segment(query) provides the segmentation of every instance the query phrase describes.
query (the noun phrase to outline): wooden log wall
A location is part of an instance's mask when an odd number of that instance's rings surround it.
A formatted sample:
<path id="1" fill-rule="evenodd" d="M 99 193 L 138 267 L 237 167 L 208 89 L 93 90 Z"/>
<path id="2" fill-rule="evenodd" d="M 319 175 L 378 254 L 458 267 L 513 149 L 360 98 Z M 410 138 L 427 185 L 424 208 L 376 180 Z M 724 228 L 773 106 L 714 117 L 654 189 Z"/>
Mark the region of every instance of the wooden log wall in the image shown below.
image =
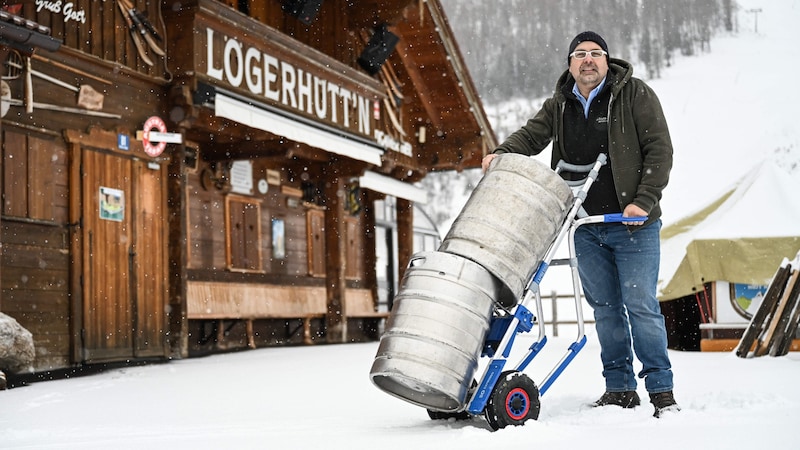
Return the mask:
<path id="1" fill-rule="evenodd" d="M 204 171 L 210 171 L 211 163 L 200 162 L 200 167 L 189 174 L 186 194 L 188 207 L 188 267 L 194 280 L 207 280 L 228 277 L 239 280 L 250 278 L 254 282 L 261 282 L 293 279 L 292 283 L 309 284 L 322 284 L 326 274 L 325 261 L 326 238 L 324 232 L 324 208 L 305 198 L 300 180 L 295 178 L 287 167 L 282 168 L 266 161 L 255 159 L 253 169 L 256 179 L 266 178 L 267 169 L 276 174 L 281 184 L 269 184 L 265 195 L 254 189 L 253 195 L 246 197 L 260 205 L 260 246 L 261 260 L 260 269 L 247 274 L 229 275 L 219 273 L 227 270 L 227 261 L 225 205 L 228 187 L 204 186 Z M 345 217 L 344 229 L 347 264 L 346 280 L 352 283 L 363 282 L 365 245 L 363 212 Z M 273 241 L 272 219 L 283 220 L 285 253 L 284 257 L 276 257 Z"/>
<path id="2" fill-rule="evenodd" d="M 63 142 L 56 136 L 12 126 L 3 125 L 3 180 L 4 198 L 2 227 L 0 234 L 2 249 L 0 279 L 2 311 L 13 317 L 35 336 L 36 366 L 43 369 L 64 367 L 70 365 L 69 348 L 70 341 L 69 298 L 69 266 L 70 262 L 67 217 L 67 157 Z"/>

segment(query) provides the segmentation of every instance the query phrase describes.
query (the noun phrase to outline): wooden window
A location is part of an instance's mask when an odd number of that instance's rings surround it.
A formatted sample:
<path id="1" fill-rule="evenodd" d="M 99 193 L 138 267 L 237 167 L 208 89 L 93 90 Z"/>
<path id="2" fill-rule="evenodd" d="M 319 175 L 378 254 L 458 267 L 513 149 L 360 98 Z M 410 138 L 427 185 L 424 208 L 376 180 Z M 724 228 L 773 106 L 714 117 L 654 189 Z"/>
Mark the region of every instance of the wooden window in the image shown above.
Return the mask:
<path id="1" fill-rule="evenodd" d="M 324 277 L 326 273 L 325 264 L 325 243 L 324 210 L 314 209 L 310 209 L 307 214 L 307 233 L 308 255 L 308 269 L 309 275 L 320 277 Z"/>
<path id="2" fill-rule="evenodd" d="M 364 253 L 362 244 L 363 240 L 358 218 L 346 218 L 346 258 L 345 277 L 348 279 L 358 279 L 362 278 Z"/>
<path id="3" fill-rule="evenodd" d="M 308 271 L 311 276 L 324 277 L 326 273 L 325 263 L 326 253 L 324 219 L 324 210 L 311 209 L 307 212 L 308 246 Z M 363 239 L 358 218 L 345 218 L 345 225 L 345 277 L 352 280 L 361 279 L 363 275 Z"/>
<path id="4" fill-rule="evenodd" d="M 230 195 L 226 199 L 226 252 L 228 268 L 233 271 L 254 272 L 262 272 L 260 209 L 260 204 L 249 197 Z"/>
<path id="5" fill-rule="evenodd" d="M 54 221 L 58 219 L 65 219 L 66 207 L 66 197 L 56 197 L 59 189 L 58 183 L 62 180 L 66 157 L 65 149 L 52 141 L 6 130 L 3 151 L 3 194 L 4 199 L 3 214 L 7 216 L 46 221 Z"/>

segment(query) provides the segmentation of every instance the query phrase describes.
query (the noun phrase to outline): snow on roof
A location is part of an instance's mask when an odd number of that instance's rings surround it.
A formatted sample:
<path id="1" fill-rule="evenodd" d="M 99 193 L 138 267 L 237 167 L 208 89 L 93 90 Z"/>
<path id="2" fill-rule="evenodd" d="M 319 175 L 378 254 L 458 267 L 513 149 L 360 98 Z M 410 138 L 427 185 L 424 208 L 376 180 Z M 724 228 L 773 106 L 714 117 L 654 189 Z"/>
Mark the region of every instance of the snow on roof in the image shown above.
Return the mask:
<path id="1" fill-rule="evenodd" d="M 695 233 L 695 239 L 710 238 L 720 239 L 725 238 L 734 239 L 744 237 L 773 237 L 800 236 L 800 184 L 800 180 L 792 178 L 787 172 L 780 168 L 771 160 L 767 160 L 746 174 L 737 184 L 731 196 L 715 211 L 706 218 Z"/>
<path id="2" fill-rule="evenodd" d="M 696 262 L 686 262 L 689 246 L 698 241 L 711 241 L 718 240 L 741 241 L 755 239 L 778 240 L 779 245 L 763 245 L 763 252 L 785 252 L 779 255 L 769 255 L 778 261 L 783 257 L 791 257 L 797 249 L 785 247 L 784 243 L 800 239 L 800 195 L 800 182 L 769 159 L 757 166 L 735 183 L 719 197 L 701 209 L 679 220 L 662 231 L 662 257 L 659 281 L 659 295 L 663 296 L 665 290 L 683 263 L 692 266 L 696 280 L 715 281 L 710 274 L 704 274 Z M 704 247 L 704 251 L 691 256 L 699 259 L 715 260 L 730 258 L 731 255 L 709 251 L 713 245 Z M 737 261 L 740 266 L 756 264 L 752 257 L 741 257 Z M 770 268 L 758 267 L 759 271 L 771 273 L 777 266 Z M 760 249 L 749 249 L 757 254 Z M 717 260 L 708 263 L 719 265 Z M 742 280 L 726 280 L 740 282 Z"/>

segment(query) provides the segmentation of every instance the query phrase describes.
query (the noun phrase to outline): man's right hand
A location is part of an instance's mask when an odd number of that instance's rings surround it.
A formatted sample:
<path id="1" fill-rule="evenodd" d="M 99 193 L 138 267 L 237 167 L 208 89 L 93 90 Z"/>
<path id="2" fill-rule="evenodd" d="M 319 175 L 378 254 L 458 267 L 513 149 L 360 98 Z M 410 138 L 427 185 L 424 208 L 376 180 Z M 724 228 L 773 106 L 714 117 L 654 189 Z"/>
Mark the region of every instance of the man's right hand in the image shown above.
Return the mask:
<path id="1" fill-rule="evenodd" d="M 483 158 L 482 163 L 482 169 L 484 173 L 487 171 L 490 165 L 494 158 L 498 156 L 497 154 L 488 154 Z"/>

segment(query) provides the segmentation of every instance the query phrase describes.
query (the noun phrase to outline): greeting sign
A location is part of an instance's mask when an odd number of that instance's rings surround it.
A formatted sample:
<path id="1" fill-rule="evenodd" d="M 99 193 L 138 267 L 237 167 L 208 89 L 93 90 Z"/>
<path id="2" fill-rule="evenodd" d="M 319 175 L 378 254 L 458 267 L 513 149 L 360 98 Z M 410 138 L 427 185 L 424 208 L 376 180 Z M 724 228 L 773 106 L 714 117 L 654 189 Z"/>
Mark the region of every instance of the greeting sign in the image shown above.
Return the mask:
<path id="1" fill-rule="evenodd" d="M 74 21 L 85 25 L 87 15 L 85 9 L 80 9 L 72 2 L 71 2 L 37 0 L 35 1 L 37 13 L 45 10 L 55 14 L 62 14 L 64 17 L 64 22 Z"/>

